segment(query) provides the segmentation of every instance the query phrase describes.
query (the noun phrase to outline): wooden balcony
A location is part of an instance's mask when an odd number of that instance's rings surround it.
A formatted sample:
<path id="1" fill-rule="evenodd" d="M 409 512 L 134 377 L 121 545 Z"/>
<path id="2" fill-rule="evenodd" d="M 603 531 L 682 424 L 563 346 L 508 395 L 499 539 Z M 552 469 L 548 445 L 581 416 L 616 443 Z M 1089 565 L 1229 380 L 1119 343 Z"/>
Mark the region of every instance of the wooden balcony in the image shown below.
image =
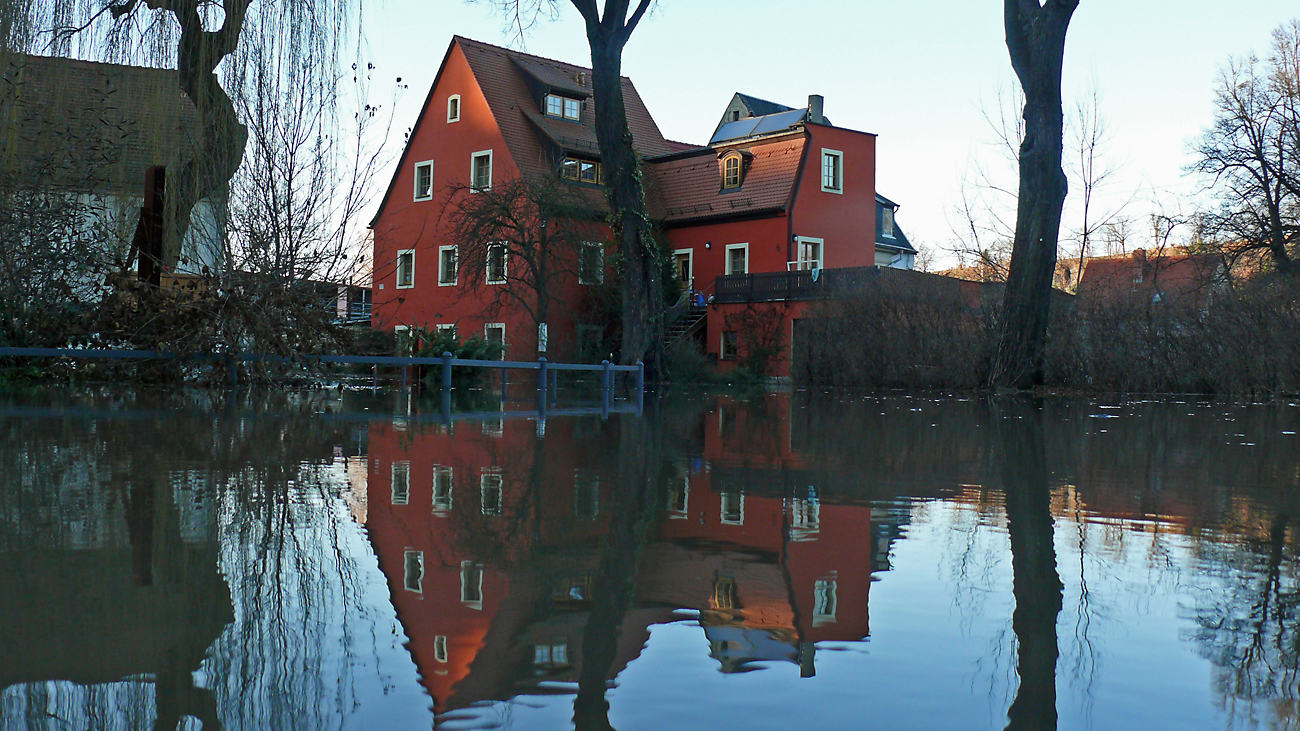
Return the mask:
<path id="1" fill-rule="evenodd" d="M 854 288 L 862 287 L 871 277 L 879 275 L 875 266 L 831 269 L 798 269 L 791 271 L 718 276 L 715 280 L 713 302 L 719 304 L 810 300 L 827 298 Z"/>

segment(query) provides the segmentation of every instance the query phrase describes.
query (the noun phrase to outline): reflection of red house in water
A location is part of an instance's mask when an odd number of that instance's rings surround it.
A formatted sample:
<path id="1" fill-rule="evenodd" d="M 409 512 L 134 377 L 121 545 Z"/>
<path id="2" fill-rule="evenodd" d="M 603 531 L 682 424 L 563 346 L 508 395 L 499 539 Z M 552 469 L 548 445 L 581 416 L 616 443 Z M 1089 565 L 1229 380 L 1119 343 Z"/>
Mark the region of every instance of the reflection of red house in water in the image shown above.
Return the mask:
<path id="1" fill-rule="evenodd" d="M 438 713 L 520 693 L 570 692 L 582 662 L 583 636 L 616 488 L 618 424 L 593 417 L 550 421 L 545 432 L 546 451 L 538 458 L 534 421 L 456 425 L 454 436 L 440 427 L 400 423 L 372 425 L 367 527 L 417 664 Z M 869 507 L 821 503 L 816 485 L 782 483 L 783 467 L 798 467 L 798 458 L 786 449 L 762 452 L 772 458 L 743 462 L 732 455 L 767 438 L 723 406 L 699 417 L 705 437 L 692 458 L 679 462 L 665 490 L 664 512 L 641 553 L 632 608 L 625 614 L 611 677 L 639 655 L 652 625 L 681 618 L 673 610 L 696 609 L 712 654 L 729 673 L 756 659 L 798 662 L 805 675 L 815 672 L 813 642 L 859 640 L 868 633 L 868 596 L 872 558 Z"/>

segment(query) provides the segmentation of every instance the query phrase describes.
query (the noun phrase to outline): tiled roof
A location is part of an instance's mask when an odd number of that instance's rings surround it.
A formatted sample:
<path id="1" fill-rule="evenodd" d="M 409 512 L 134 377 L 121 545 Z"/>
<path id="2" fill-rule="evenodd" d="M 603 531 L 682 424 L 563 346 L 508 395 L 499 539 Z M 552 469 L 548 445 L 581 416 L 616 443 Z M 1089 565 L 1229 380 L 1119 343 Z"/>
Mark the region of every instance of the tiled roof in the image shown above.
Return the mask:
<path id="1" fill-rule="evenodd" d="M 22 55 L 0 56 L 0 111 L 15 122 L 0 128 L 0 166 L 15 173 L 41 166 L 42 183 L 58 187 L 69 186 L 85 190 L 143 193 L 145 169 L 152 165 L 175 165 L 192 157 L 198 133 L 197 112 L 179 87 L 175 71 L 89 62 L 62 58 Z M 58 161 L 53 168 L 44 163 L 53 157 Z"/>
<path id="2" fill-rule="evenodd" d="M 754 145 L 745 151 L 752 154 L 740 188 L 722 190 L 717 151 L 703 147 L 698 154 L 680 154 L 661 160 L 648 160 L 655 213 L 671 223 L 784 209 L 789 203 L 805 148 L 803 136 Z"/>
<path id="3" fill-rule="evenodd" d="M 567 95 L 583 98 L 593 96 L 591 91 L 586 85 L 579 83 L 578 73 L 585 76 L 587 72 L 579 71 L 574 74 L 566 74 L 562 72 L 552 64 L 545 64 L 531 58 L 517 56 L 512 59 L 523 71 L 531 76 L 544 86 Z"/>
<path id="4" fill-rule="evenodd" d="M 533 98 L 522 68 L 535 78 L 567 79 L 576 85 L 577 74 L 585 74 L 590 84 L 590 69 L 526 54 L 457 36 L 453 42 L 460 45 L 501 130 L 515 162 L 525 175 L 549 172 L 551 161 L 547 160 L 537 132 L 540 128 L 550 139 L 558 136 L 581 142 L 594 141 L 595 104 L 585 104 L 579 121 L 546 120 L 540 113 L 538 101 Z M 630 129 L 637 149 L 646 156 L 663 154 L 675 150 L 665 140 L 629 79 L 623 78 L 624 101 Z M 544 121 L 530 120 L 530 112 Z"/>
<path id="5" fill-rule="evenodd" d="M 573 121 L 559 120 L 528 109 L 524 114 L 530 122 L 556 146 L 566 151 L 599 157 L 599 145 L 595 131 L 590 127 Z"/>

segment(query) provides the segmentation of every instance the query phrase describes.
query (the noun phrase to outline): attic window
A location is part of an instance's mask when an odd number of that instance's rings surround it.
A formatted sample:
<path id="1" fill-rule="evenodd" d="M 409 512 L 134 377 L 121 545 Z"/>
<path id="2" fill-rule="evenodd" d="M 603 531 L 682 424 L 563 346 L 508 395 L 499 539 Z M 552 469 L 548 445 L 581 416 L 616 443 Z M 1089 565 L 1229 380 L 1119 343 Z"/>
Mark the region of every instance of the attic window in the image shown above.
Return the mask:
<path id="1" fill-rule="evenodd" d="M 600 162 L 575 158 L 566 158 L 562 161 L 560 172 L 562 178 L 590 184 L 603 184 L 603 169 Z"/>
<path id="2" fill-rule="evenodd" d="M 881 217 L 881 228 L 882 236 L 888 238 L 894 238 L 894 213 L 892 209 L 888 207 L 883 207 Z"/>
<path id="3" fill-rule="evenodd" d="M 741 174 L 742 162 L 740 154 L 731 154 L 723 158 L 723 189 L 739 188 L 741 184 Z"/>
<path id="4" fill-rule="evenodd" d="M 581 107 L 581 101 L 553 94 L 548 94 L 545 99 L 545 111 L 548 116 L 559 117 L 576 121 L 580 119 Z"/>
<path id="5" fill-rule="evenodd" d="M 453 95 L 448 98 L 448 110 L 447 119 L 448 123 L 456 122 L 460 120 L 461 112 L 461 97 L 458 95 Z"/>

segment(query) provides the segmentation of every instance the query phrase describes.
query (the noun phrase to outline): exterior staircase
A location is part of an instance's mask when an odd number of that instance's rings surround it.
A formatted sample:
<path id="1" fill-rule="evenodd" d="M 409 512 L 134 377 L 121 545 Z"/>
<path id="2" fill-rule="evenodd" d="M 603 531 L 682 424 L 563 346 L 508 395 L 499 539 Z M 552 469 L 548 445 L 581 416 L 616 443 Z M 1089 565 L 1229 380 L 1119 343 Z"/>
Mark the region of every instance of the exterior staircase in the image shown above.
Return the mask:
<path id="1" fill-rule="evenodd" d="M 670 322 L 665 333 L 664 341 L 665 349 L 669 349 L 678 343 L 692 336 L 704 326 L 707 320 L 708 307 L 689 305 L 678 317 Z"/>

